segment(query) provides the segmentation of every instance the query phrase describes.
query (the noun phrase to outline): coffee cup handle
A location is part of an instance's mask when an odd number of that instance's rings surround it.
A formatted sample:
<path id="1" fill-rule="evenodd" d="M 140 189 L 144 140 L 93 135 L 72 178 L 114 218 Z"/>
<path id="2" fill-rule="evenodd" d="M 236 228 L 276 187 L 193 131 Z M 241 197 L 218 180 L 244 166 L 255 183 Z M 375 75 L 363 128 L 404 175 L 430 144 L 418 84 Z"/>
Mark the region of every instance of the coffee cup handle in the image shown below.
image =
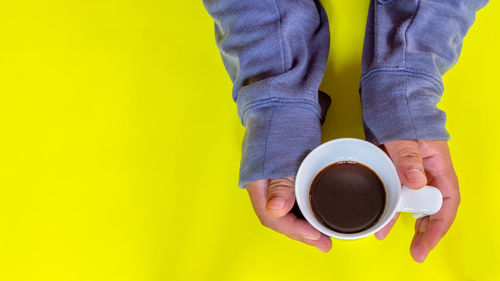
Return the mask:
<path id="1" fill-rule="evenodd" d="M 442 203 L 442 195 L 440 191 L 436 188 L 432 186 L 426 186 L 420 189 L 411 189 L 403 185 L 401 191 L 401 196 L 397 210 L 400 212 L 411 212 L 416 219 L 429 215 L 435 214 L 440 210 Z"/>

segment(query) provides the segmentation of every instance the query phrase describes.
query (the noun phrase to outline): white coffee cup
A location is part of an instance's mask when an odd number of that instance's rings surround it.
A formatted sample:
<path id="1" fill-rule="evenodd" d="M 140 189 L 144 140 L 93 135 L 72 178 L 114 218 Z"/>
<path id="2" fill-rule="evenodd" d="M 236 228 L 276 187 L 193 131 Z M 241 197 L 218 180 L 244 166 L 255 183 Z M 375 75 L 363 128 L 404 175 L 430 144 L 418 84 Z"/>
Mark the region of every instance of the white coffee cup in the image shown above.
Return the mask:
<path id="1" fill-rule="evenodd" d="M 415 190 L 402 186 L 395 167 L 390 158 L 378 147 L 366 141 L 350 138 L 343 138 L 327 142 L 319 146 L 309 153 L 299 167 L 295 181 L 295 191 L 297 203 L 304 217 L 314 228 L 331 237 L 350 240 L 362 238 L 373 234 L 381 229 L 389 222 L 396 212 L 411 212 L 415 218 L 435 214 L 442 206 L 442 195 L 436 187 L 428 186 Z M 309 193 L 310 187 L 314 177 L 324 168 L 338 161 L 354 161 L 367 166 L 378 175 L 385 187 L 387 196 L 385 210 L 377 222 L 370 228 L 357 233 L 343 233 L 337 232 L 321 224 L 314 215 L 310 206 Z"/>

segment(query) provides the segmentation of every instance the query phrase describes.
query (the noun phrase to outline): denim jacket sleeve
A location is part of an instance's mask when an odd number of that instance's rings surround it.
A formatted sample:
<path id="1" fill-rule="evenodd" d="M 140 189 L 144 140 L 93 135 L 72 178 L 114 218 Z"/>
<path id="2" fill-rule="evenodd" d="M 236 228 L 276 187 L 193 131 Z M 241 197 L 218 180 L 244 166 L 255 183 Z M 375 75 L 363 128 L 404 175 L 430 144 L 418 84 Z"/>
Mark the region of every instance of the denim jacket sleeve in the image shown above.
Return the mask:
<path id="1" fill-rule="evenodd" d="M 366 138 L 377 145 L 396 139 L 448 139 L 449 135 L 445 128 L 446 114 L 436 107 L 443 93 L 442 75 L 457 62 L 461 49 L 463 39 L 475 18 L 476 11 L 486 5 L 488 1 L 483 0 L 372 0 L 368 16 L 363 55 L 361 85 L 360 89 Z"/>
<path id="2" fill-rule="evenodd" d="M 330 103 L 330 98 L 325 94 L 318 91 L 326 64 L 329 48 L 329 34 L 326 14 L 317 1 L 285 0 L 203 0 L 205 7 L 214 20 L 216 42 L 226 69 L 233 83 L 232 96 L 237 105 L 238 115 L 245 129 L 240 167 L 239 186 L 244 188 L 246 184 L 255 180 L 295 176 L 301 162 L 308 152 L 321 143 L 321 126 Z"/>

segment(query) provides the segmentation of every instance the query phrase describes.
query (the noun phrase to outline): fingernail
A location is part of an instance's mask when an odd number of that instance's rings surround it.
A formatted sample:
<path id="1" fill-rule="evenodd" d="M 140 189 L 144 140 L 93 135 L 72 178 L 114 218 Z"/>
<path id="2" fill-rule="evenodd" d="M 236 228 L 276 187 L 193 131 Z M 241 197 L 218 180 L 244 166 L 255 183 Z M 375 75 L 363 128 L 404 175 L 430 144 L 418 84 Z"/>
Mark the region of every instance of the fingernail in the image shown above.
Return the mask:
<path id="1" fill-rule="evenodd" d="M 410 169 L 412 170 L 408 170 L 406 173 L 407 178 L 412 182 L 421 182 L 425 179 L 425 175 L 423 173 L 420 169 Z"/>
<path id="2" fill-rule="evenodd" d="M 330 250 L 322 248 L 318 246 L 316 246 L 316 248 L 325 253 L 326 253 Z"/>
<path id="3" fill-rule="evenodd" d="M 322 235 L 318 234 L 316 235 L 304 235 L 303 237 L 310 240 L 319 240 L 321 236 Z"/>
<path id="4" fill-rule="evenodd" d="M 267 205 L 267 208 L 275 210 L 280 209 L 282 209 L 285 205 L 285 201 L 283 198 L 279 197 L 275 197 L 270 200 Z"/>

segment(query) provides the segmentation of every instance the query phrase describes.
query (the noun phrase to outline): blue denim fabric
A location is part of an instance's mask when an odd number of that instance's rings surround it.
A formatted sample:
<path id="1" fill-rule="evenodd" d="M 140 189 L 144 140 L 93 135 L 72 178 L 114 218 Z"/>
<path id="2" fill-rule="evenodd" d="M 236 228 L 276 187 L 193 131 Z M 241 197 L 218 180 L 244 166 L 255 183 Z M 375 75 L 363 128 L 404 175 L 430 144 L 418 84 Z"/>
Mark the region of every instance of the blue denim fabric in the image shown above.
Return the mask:
<path id="1" fill-rule="evenodd" d="M 313 149 L 321 143 L 321 126 L 330 105 L 330 98 L 317 90 L 323 77 L 329 50 L 329 33 L 327 15 L 318 0 L 204 0 L 204 5 L 215 22 L 215 38 L 225 66 L 233 83 L 232 97 L 237 104 L 239 118 L 246 129 L 242 147 L 239 186 L 243 188 L 247 183 L 260 179 L 294 176 L 303 158 Z M 487 0 L 371 0 L 363 52 L 360 89 L 366 138 L 377 145 L 396 139 L 449 139 L 445 127 L 445 114 L 435 106 L 444 92 L 441 77 L 457 60 L 461 49 L 463 38 L 474 21 L 476 11 L 487 4 Z"/>
<path id="2" fill-rule="evenodd" d="M 360 91 L 365 133 L 367 140 L 378 145 L 395 139 L 449 139 L 449 135 L 445 128 L 446 114 L 436 107 L 443 93 L 442 75 L 457 62 L 461 49 L 463 39 L 474 20 L 476 11 L 485 5 L 489 1 L 479 0 L 405 0 L 383 1 L 379 0 L 377 4 L 371 3 L 367 22 L 363 52 L 361 86 Z"/>

